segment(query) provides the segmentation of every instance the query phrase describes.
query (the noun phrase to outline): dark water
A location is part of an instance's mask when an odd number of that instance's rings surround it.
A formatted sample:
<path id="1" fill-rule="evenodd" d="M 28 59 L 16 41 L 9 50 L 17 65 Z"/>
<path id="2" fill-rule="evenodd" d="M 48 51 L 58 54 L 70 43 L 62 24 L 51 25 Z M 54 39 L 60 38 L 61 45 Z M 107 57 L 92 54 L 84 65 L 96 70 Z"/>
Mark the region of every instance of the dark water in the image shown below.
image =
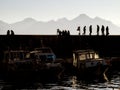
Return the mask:
<path id="1" fill-rule="evenodd" d="M 47 89 L 50 90 L 48 89 L 53 90 L 120 90 L 120 72 L 115 72 L 117 73 L 114 73 L 111 77 L 109 81 L 102 82 L 96 81 L 98 80 L 93 80 L 89 81 L 77 79 L 79 78 L 77 76 L 69 75 L 63 75 L 65 76 L 61 79 L 55 79 L 49 78 L 49 80 L 45 80 L 44 82 L 44 80 L 40 81 L 39 80 L 34 81 L 28 80 L 30 81 L 13 81 L 15 82 L 11 81 L 5 81 L 1 79 L 0 82 L 0 90 L 27 90 L 25 89 L 30 90 L 42 90 L 40 89 L 45 90 Z"/>

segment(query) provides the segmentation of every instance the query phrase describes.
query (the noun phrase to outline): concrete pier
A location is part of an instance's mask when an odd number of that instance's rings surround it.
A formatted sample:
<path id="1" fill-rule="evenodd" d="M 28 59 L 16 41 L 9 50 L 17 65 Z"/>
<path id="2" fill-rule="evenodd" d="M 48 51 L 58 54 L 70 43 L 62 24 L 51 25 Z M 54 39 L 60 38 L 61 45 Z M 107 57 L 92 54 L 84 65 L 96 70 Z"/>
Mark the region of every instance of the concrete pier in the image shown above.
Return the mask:
<path id="1" fill-rule="evenodd" d="M 72 53 L 74 50 L 81 49 L 92 49 L 96 51 L 101 55 L 99 56 L 106 57 L 120 57 L 120 36 L 112 36 L 114 35 L 106 36 L 83 36 L 73 35 L 67 36 L 49 35 L 16 35 L 10 36 L 4 35 L 0 35 L 0 59 L 3 59 L 3 52 L 6 50 L 15 50 L 22 49 L 27 50 L 25 49 L 33 50 L 35 48 L 43 46 L 51 47 L 56 55 L 57 57 L 64 58 L 72 57 Z"/>

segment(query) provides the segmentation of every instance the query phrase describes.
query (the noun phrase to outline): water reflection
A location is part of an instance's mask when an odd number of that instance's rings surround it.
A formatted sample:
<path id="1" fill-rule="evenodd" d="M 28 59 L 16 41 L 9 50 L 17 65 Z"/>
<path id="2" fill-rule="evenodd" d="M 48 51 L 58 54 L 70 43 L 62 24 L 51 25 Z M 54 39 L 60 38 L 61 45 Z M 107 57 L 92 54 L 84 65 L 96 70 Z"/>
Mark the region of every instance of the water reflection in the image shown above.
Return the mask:
<path id="1" fill-rule="evenodd" d="M 97 82 L 99 83 L 94 82 L 94 79 L 93 82 L 88 82 L 83 80 L 79 80 L 77 76 L 73 76 L 65 75 L 63 79 L 61 80 L 56 80 L 54 81 L 52 80 L 48 82 L 39 82 L 41 81 L 33 82 L 17 82 L 19 83 L 13 82 L 5 82 L 1 80 L 0 83 L 0 90 L 3 89 L 17 89 L 21 90 L 26 89 L 33 89 L 37 90 L 42 89 L 59 90 L 79 90 L 77 89 L 82 90 L 120 90 L 120 72 L 116 73 L 118 74 L 112 75 L 112 77 L 110 81 L 102 82 L 104 83 Z"/>
<path id="2" fill-rule="evenodd" d="M 104 78 L 107 82 L 109 82 L 108 77 L 107 79 L 106 72 L 108 71 L 109 67 L 107 67 L 104 72 L 103 74 Z"/>
<path id="3" fill-rule="evenodd" d="M 75 89 L 77 85 L 77 78 L 78 77 L 74 76 L 72 78 L 72 88 L 74 88 Z"/>
<path id="4" fill-rule="evenodd" d="M 76 76 L 72 76 L 67 79 L 67 80 L 61 82 L 63 83 L 59 86 L 60 85 L 56 86 L 57 85 L 53 86 L 51 86 L 53 87 L 49 89 L 54 89 L 54 90 L 58 89 L 56 90 L 60 89 L 61 90 L 61 89 L 66 90 L 78 90 L 76 89 L 83 90 L 120 90 L 120 76 L 119 75 L 115 76 L 117 75 L 114 76 L 113 74 L 113 78 L 108 82 L 100 83 L 88 83 L 82 80 L 82 81 L 77 79 L 77 77 Z"/>

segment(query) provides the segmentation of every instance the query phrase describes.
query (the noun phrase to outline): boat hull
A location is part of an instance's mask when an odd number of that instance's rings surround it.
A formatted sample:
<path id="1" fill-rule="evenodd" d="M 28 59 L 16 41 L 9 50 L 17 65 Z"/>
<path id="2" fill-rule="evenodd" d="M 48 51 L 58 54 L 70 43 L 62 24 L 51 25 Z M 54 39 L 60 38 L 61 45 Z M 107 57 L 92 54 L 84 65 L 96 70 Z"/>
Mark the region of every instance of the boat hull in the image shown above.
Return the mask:
<path id="1" fill-rule="evenodd" d="M 36 80 L 49 80 L 49 78 L 51 78 L 56 79 L 60 77 L 58 76 L 60 72 L 61 73 L 63 69 L 63 68 L 60 63 L 54 63 L 38 64 L 33 64 L 29 63 L 29 64 L 24 63 L 20 64 L 19 62 L 19 65 L 13 64 L 6 64 L 6 67 L 4 63 L 3 67 L 4 66 L 1 71 L 1 75 L 4 77 L 1 77 L 5 80 L 8 80 L 15 81 L 13 80 L 18 81 L 27 81 L 31 80 L 29 81 Z"/>
<path id="2" fill-rule="evenodd" d="M 104 79 L 104 75 L 103 75 L 108 66 L 98 65 L 100 66 L 96 66 L 82 69 L 78 68 L 80 69 L 76 68 L 76 76 L 79 78 L 77 79 L 89 80 L 87 81 L 93 80 L 102 81 L 106 81 Z"/>

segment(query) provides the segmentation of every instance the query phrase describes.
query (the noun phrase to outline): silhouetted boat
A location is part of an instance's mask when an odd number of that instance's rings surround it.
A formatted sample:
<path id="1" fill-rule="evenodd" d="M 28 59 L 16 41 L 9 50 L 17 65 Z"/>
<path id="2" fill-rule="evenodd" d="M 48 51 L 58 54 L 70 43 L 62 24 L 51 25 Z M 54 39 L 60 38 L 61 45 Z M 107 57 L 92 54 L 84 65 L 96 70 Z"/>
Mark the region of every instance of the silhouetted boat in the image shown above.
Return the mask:
<path id="1" fill-rule="evenodd" d="M 32 60 L 32 61 L 37 63 L 35 64 L 40 66 L 38 66 L 40 70 L 41 69 L 43 68 L 46 69 L 46 68 L 49 69 L 47 68 L 60 67 L 61 66 L 61 62 L 58 62 L 61 60 L 58 61 L 55 54 L 54 53 L 51 48 L 47 47 L 43 47 L 39 48 L 35 48 L 35 50 L 30 52 L 30 53 L 27 54 L 27 58 Z"/>
<path id="2" fill-rule="evenodd" d="M 77 72 L 84 75 L 84 76 L 88 75 L 89 76 L 93 74 L 96 75 L 102 75 L 105 69 L 108 65 L 108 61 L 107 61 L 104 59 L 99 57 L 99 54 L 93 50 L 88 50 L 90 49 L 86 50 L 77 50 L 73 52 L 73 66 L 79 71 Z"/>
<path id="3" fill-rule="evenodd" d="M 33 75 L 35 77 L 39 76 L 39 77 L 43 76 L 41 77 L 52 77 L 56 76 L 57 78 L 57 75 L 61 72 L 63 68 L 61 62 L 59 62 L 60 60 L 57 61 L 56 56 L 53 52 L 51 48 L 47 47 L 43 47 L 39 48 L 34 48 L 36 49 L 32 51 L 18 50 L 9 50 L 4 52 L 4 60 L 3 64 L 4 66 L 3 68 L 8 75 L 6 76 L 11 76 L 15 77 L 20 76 L 32 76 L 33 79 Z"/>

